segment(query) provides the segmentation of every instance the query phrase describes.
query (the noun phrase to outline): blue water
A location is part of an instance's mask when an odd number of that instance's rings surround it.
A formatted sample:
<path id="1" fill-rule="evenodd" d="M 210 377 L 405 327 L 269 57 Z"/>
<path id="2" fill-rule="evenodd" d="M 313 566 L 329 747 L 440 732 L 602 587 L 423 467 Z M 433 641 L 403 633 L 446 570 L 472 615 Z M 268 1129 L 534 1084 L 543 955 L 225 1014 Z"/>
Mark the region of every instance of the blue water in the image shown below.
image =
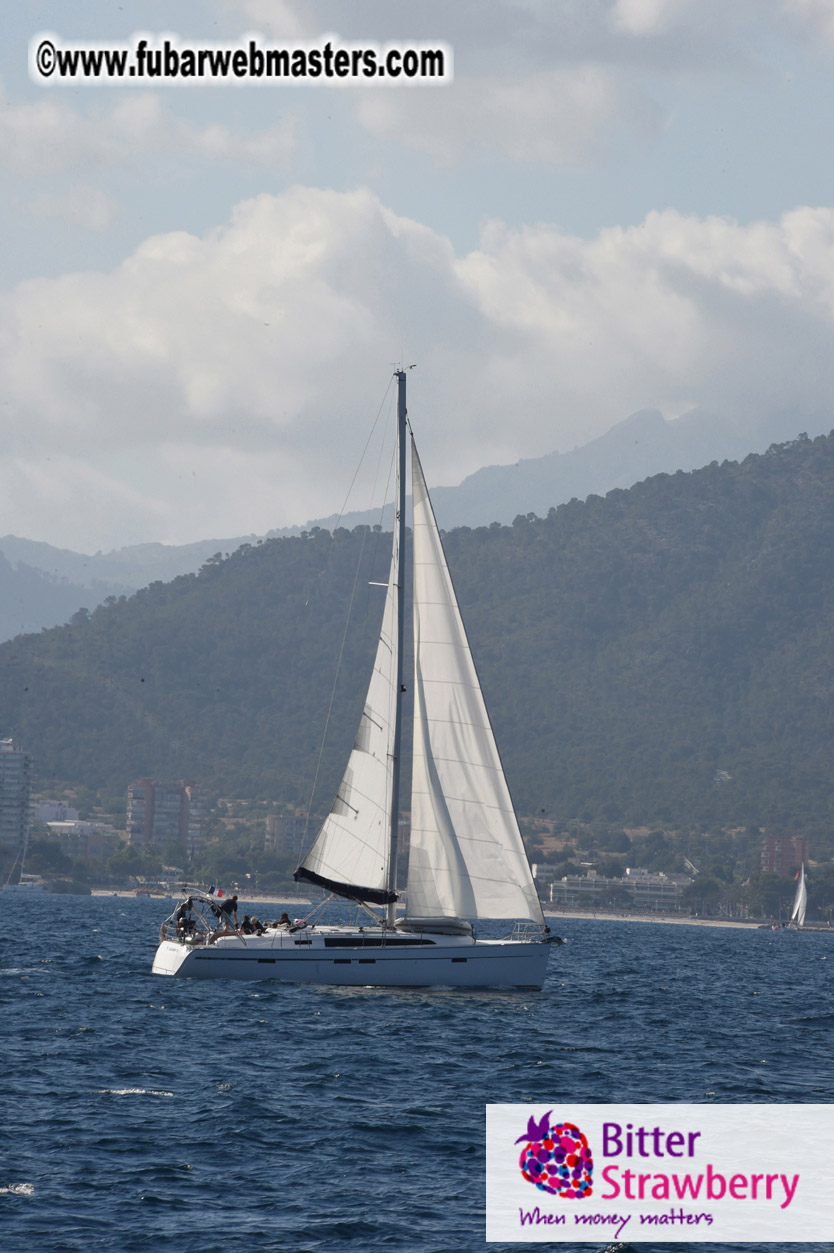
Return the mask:
<path id="1" fill-rule="evenodd" d="M 332 1253 L 376 1249 L 409 1253 L 542 1248 L 538 1245 L 486 1245 L 484 1237 L 484 1103 L 729 1101 L 830 1102 L 834 1024 L 834 936 L 581 920 L 556 922 L 570 943 L 551 952 L 549 978 L 543 993 L 341 989 L 159 979 L 149 972 L 165 903 L 146 899 L 3 896 L 0 944 L 0 1095 L 5 1133 L 0 1151 L 0 1247 L 5 1253 L 122 1252 L 169 1247 L 177 1253 Z M 754 1245 L 641 1245 L 639 1249 L 747 1250 Z M 834 1252 L 829 1243 L 767 1246 L 772 1251 Z"/>

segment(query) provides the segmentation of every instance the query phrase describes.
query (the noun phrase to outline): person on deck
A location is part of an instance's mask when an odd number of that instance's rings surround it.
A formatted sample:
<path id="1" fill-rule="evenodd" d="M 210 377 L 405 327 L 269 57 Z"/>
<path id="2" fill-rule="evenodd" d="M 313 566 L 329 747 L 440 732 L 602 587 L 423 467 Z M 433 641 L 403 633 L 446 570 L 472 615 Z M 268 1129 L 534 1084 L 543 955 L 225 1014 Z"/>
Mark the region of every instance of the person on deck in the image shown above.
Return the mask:
<path id="1" fill-rule="evenodd" d="M 194 919 L 189 915 L 193 905 L 193 899 L 189 897 L 187 900 L 180 905 L 175 914 L 175 924 L 178 935 L 185 935 L 193 931 L 196 925 Z"/>
<path id="2" fill-rule="evenodd" d="M 238 926 L 237 906 L 238 898 L 236 894 L 218 902 L 217 907 L 213 907 L 221 924 L 224 924 L 230 930 L 237 930 Z M 232 928 L 232 918 L 234 923 Z"/>

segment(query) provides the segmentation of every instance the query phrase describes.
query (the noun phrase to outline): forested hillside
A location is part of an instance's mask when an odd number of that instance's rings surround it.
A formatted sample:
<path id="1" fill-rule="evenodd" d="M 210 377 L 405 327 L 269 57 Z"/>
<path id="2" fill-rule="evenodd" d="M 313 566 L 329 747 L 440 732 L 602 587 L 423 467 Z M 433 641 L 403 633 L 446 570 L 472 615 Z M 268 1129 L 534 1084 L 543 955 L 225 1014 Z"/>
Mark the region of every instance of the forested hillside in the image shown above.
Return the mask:
<path id="1" fill-rule="evenodd" d="M 807 831 L 829 829 L 834 817 L 834 435 L 775 447 L 766 454 L 689 473 L 656 476 L 631 489 L 561 506 L 544 518 L 517 519 L 512 527 L 460 528 L 447 536 L 448 554 L 516 803 L 522 813 L 603 818 L 616 823 L 767 825 Z M 357 592 L 319 785 L 326 804 L 351 743 L 371 663 L 383 592 L 367 582 L 385 577 L 388 537 L 356 529 L 268 541 L 211 561 L 200 571 L 75 616 L 71 624 L 0 645 L 1 734 L 15 736 L 37 759 L 42 787 L 57 779 L 120 792 L 139 775 L 193 776 L 220 793 L 307 804 L 354 578 Z"/>
<path id="2" fill-rule="evenodd" d="M 113 588 L 91 591 L 21 562 L 12 564 L 0 550 L 0 640 L 5 640 L 24 632 L 39 630 L 43 626 L 65 623 L 86 597 L 95 596 L 97 600 Z"/>

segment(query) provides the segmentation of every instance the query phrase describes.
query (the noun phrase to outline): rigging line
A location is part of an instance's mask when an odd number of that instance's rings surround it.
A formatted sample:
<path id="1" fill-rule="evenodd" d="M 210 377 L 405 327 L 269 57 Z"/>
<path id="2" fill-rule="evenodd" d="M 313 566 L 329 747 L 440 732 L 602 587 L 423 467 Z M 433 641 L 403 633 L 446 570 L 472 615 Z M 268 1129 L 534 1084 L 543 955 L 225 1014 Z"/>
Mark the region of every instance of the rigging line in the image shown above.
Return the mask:
<path id="1" fill-rule="evenodd" d="M 354 474 L 343 501 L 334 529 L 338 527 L 346 511 L 347 505 L 363 463 L 381 415 L 393 385 L 393 378 L 389 382 L 378 409 L 372 426 L 356 467 Z"/>
<path id="2" fill-rule="evenodd" d="M 375 572 L 381 542 L 386 534 L 383 529 L 384 523 L 384 513 L 395 472 L 396 452 L 396 439 L 389 458 L 386 481 L 379 512 L 379 520 L 378 529 L 374 531 L 374 549 L 371 559 L 371 570 Z M 375 494 L 384 452 L 384 443 L 381 442 L 373 493 Z M 366 595 L 365 620 L 367 620 L 368 608 L 370 601 L 369 591 Z M 392 520 L 392 528 L 396 523 L 396 516 Z M 396 513 L 396 502 L 394 508 L 394 516 Z"/>
<path id="3" fill-rule="evenodd" d="M 369 528 L 364 527 L 348 605 L 324 727 L 319 749 L 301 843 L 299 866 L 303 863 L 308 851 L 308 831 L 326 740 L 350 622 Z M 339 522 L 343 515 L 352 490 L 392 386 L 393 380 L 390 379 L 381 402 L 339 515 Z"/>
<path id="4" fill-rule="evenodd" d="M 331 532 L 334 536 L 340 525 L 364 462 L 372 439 L 379 423 L 386 401 L 390 402 L 389 393 L 391 393 L 393 380 L 389 380 L 381 401 L 368 436 L 357 463 L 354 473 Z M 375 495 L 385 446 L 381 443 L 372 487 L 370 493 L 371 509 Z M 319 575 L 315 578 L 313 588 L 308 597 L 306 607 L 308 607 L 313 594 L 324 577 L 324 571 L 320 571 Z M 380 524 L 384 516 L 385 497 L 380 508 Z"/>

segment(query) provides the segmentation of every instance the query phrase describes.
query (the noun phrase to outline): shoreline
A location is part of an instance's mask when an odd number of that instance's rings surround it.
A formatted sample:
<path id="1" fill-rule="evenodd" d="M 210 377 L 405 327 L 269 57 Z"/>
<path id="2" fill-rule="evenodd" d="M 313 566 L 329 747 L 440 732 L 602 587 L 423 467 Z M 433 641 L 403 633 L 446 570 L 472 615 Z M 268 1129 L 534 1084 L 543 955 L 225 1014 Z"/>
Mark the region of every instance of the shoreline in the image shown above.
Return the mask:
<path id="1" fill-rule="evenodd" d="M 759 921 L 743 921 L 686 917 L 673 917 L 668 915 L 574 911 L 557 912 L 551 909 L 544 909 L 545 917 L 566 920 L 573 918 L 602 921 L 632 922 L 713 927 L 728 929 L 758 929 L 769 924 Z"/>
<path id="2" fill-rule="evenodd" d="M 93 888 L 90 893 L 94 897 L 118 897 L 122 899 L 149 899 L 163 902 L 183 899 L 184 893 L 161 894 L 157 893 L 143 893 L 137 894 L 133 889 L 111 889 Z M 310 899 L 284 895 L 269 894 L 245 895 L 238 893 L 239 902 L 262 904 L 278 904 L 295 905 L 307 907 L 314 903 Z M 216 897 L 218 901 L 226 899 L 226 893 L 221 897 Z"/>
<path id="3" fill-rule="evenodd" d="M 565 921 L 573 919 L 659 924 L 750 930 L 768 929 L 771 924 L 766 920 L 743 920 L 713 919 L 685 916 L 676 917 L 664 914 L 640 913 L 620 913 L 583 910 L 557 911 L 552 908 L 543 907 L 544 918 Z M 244 903 L 295 906 L 307 908 L 316 903 L 309 899 L 277 894 L 248 895 L 244 897 L 239 893 L 240 903 Z M 161 902 L 180 899 L 181 894 L 171 895 L 137 895 L 133 889 L 111 889 L 93 888 L 90 893 L 94 897 L 118 897 L 122 899 L 149 899 Z M 807 926 L 802 930 L 809 932 L 834 934 L 834 927 Z"/>

